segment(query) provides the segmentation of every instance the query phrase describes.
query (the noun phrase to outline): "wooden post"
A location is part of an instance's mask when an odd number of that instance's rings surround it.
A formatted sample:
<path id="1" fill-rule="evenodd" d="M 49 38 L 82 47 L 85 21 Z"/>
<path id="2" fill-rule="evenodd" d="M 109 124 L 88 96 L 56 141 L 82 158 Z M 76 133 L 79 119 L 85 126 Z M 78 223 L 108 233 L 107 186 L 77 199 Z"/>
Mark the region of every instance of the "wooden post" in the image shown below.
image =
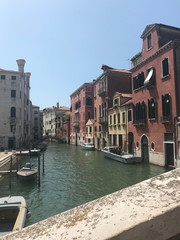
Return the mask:
<path id="1" fill-rule="evenodd" d="M 11 155 L 10 164 L 10 171 L 9 175 L 10 173 L 9 178 L 9 189 L 11 189 L 11 182 L 12 178 L 11 180 L 12 170 L 12 157 Z"/>
<path id="2" fill-rule="evenodd" d="M 19 163 L 20 167 L 19 165 L 20 169 L 22 166 L 22 153 L 20 148 L 20 165 Z"/>
<path id="3" fill-rule="evenodd" d="M 17 155 L 16 154 L 17 166 L 17 172 L 19 169 L 19 159 Z M 17 176 L 18 176 L 18 175 L 17 174 Z"/>
<path id="4" fill-rule="evenodd" d="M 38 157 L 38 187 L 40 187 L 40 154 Z"/>
<path id="5" fill-rule="evenodd" d="M 43 175 L 44 173 L 44 150 L 43 152 Z"/>

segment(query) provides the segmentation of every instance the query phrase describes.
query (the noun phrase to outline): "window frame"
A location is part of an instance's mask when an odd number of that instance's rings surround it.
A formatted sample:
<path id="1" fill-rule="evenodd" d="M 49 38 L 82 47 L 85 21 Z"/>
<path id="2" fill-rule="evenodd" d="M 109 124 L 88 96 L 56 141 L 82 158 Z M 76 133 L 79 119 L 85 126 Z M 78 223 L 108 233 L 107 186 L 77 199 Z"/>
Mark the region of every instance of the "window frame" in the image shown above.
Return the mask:
<path id="1" fill-rule="evenodd" d="M 151 48 L 152 49 L 153 46 L 152 41 L 152 33 L 151 33 L 149 35 L 148 33 L 146 40 L 147 46 L 147 50 L 148 52 Z"/>
<path id="2" fill-rule="evenodd" d="M 162 74 L 162 79 L 163 79 L 170 76 L 169 60 L 169 59 L 170 58 L 166 57 L 162 60 L 161 64 Z M 165 67 L 165 63 L 162 63 L 165 61 L 167 60 L 167 66 L 166 65 Z M 166 68 L 166 66 L 167 67 L 167 71 Z M 164 72 L 168 71 L 167 72 L 167 73 Z"/>

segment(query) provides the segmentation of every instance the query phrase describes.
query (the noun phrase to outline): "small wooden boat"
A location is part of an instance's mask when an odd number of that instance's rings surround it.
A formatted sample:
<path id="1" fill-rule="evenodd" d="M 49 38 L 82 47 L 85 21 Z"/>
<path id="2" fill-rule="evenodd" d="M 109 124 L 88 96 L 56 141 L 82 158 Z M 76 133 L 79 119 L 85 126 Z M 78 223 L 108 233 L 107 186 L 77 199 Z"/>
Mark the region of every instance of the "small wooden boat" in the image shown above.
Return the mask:
<path id="1" fill-rule="evenodd" d="M 106 147 L 101 151 L 105 154 L 103 155 L 114 160 L 118 161 L 122 163 L 132 164 L 133 163 L 140 163 L 142 161 L 141 157 L 135 156 L 132 154 L 128 154 L 130 153 L 123 152 L 116 146 L 110 146 Z"/>
<path id="2" fill-rule="evenodd" d="M 10 197 L 6 197 L 0 198 L 0 237 L 5 235 L 11 232 L 18 231 L 16 230 L 20 230 L 24 227 L 26 219 L 26 218 L 28 215 L 28 213 L 26 201 L 23 196 L 8 196 Z"/>
<path id="3" fill-rule="evenodd" d="M 37 170 L 36 168 L 32 168 L 32 167 L 30 163 L 26 163 L 26 166 L 20 169 L 17 173 L 18 176 L 20 176 L 20 178 L 24 180 L 28 180 L 35 179 L 35 178 L 37 175 Z"/>
<path id="4" fill-rule="evenodd" d="M 91 150 L 89 151 L 94 150 L 94 145 L 91 143 L 83 143 L 82 145 L 82 149 L 87 150 Z"/>
<path id="5" fill-rule="evenodd" d="M 35 149 L 30 150 L 30 156 L 39 156 L 41 152 L 41 150 L 39 149 L 33 148 Z"/>

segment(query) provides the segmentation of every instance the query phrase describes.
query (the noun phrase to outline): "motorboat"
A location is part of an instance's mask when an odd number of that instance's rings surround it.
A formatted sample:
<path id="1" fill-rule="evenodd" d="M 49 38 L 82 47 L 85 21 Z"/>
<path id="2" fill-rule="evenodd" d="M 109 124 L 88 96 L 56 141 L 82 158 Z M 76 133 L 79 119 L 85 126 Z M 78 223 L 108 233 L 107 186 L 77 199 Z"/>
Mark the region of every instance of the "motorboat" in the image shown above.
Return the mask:
<path id="1" fill-rule="evenodd" d="M 82 149 L 87 150 L 91 150 L 89 151 L 94 150 L 94 148 L 95 148 L 93 143 L 83 143 L 82 145 Z"/>
<path id="2" fill-rule="evenodd" d="M 31 164 L 30 163 L 26 163 L 26 166 L 22 168 L 18 171 L 17 170 L 17 174 L 21 179 L 26 180 L 28 180 L 35 179 L 35 178 L 37 175 L 37 168 L 33 168 Z"/>
<path id="3" fill-rule="evenodd" d="M 27 206 L 25 198 L 21 196 L 10 196 L 6 197 L 0 198 L 0 237 L 8 234 L 8 233 L 20 230 L 24 227 L 27 216 L 29 216 L 29 211 L 27 210 Z"/>
<path id="4" fill-rule="evenodd" d="M 115 146 L 109 146 L 105 147 L 102 151 L 104 154 L 104 156 L 120 162 L 129 164 L 136 163 L 140 163 L 142 161 L 141 157 L 136 156 L 132 154 L 126 152 L 122 152 L 122 151 L 119 147 Z"/>
<path id="5" fill-rule="evenodd" d="M 39 156 L 41 154 L 41 150 L 39 149 L 33 148 L 35 149 L 31 149 L 29 153 L 30 153 L 30 156 Z"/>

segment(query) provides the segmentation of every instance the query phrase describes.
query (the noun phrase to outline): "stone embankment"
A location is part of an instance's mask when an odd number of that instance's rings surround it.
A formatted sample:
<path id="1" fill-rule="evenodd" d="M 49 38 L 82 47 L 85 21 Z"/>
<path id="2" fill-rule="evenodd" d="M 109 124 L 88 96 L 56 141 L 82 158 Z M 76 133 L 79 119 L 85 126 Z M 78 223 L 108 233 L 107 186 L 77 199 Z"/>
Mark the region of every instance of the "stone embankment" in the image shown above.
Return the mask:
<path id="1" fill-rule="evenodd" d="M 176 169 L 166 173 L 147 180 L 96 200 L 80 206 L 27 227 L 20 231 L 3 237 L 2 240 L 32 240 L 55 240 L 59 239 L 68 240 L 72 239 L 93 240 L 117 239 L 122 240 L 175 240 L 180 239 L 180 169 Z"/>
<path id="2" fill-rule="evenodd" d="M 12 161 L 12 165 L 14 165 L 15 161 L 16 163 L 17 157 L 14 153 L 10 152 L 0 152 L 0 179 L 2 179 L 2 177 L 5 172 L 10 170 L 11 164 L 11 159 Z"/>

